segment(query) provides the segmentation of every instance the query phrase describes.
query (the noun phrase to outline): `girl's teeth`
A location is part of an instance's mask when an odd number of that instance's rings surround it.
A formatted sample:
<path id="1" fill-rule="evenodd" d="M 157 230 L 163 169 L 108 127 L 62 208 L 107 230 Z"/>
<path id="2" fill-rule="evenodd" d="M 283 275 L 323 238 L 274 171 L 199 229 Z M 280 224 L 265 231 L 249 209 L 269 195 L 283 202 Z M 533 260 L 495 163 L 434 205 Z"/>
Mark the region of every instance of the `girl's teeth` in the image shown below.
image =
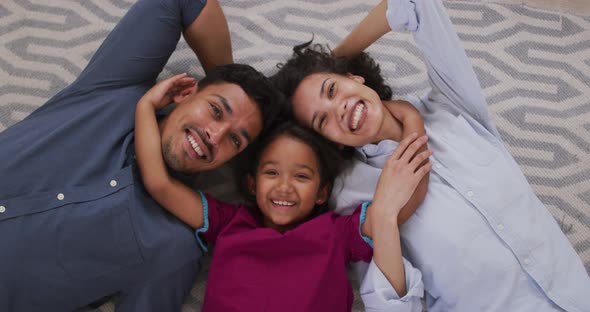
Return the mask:
<path id="1" fill-rule="evenodd" d="M 203 157 L 204 155 L 204 154 L 198 145 L 193 137 L 189 134 L 188 137 L 188 139 L 193 149 L 197 154 L 199 157 Z"/>
<path id="2" fill-rule="evenodd" d="M 274 201 L 273 199 L 273 203 L 278 205 L 285 206 L 292 206 L 295 204 L 290 202 L 284 201 Z"/>

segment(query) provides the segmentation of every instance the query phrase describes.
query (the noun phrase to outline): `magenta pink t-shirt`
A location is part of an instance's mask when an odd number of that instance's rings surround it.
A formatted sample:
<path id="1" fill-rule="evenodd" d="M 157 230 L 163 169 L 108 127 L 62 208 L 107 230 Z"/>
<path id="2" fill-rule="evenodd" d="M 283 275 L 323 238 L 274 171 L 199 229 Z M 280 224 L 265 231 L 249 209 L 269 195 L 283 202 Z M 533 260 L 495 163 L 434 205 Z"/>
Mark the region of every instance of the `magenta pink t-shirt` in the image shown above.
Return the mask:
<path id="1" fill-rule="evenodd" d="M 303 311 L 351 311 L 353 300 L 353 293 L 346 274 L 346 264 L 351 261 L 362 261 L 369 262 L 372 256 L 372 248 L 361 238 L 360 227 L 361 206 L 351 216 L 339 216 L 331 212 L 323 214 L 282 234 L 270 228 L 263 227 L 262 223 L 250 213 L 247 207 L 221 203 L 207 194 L 204 201 L 205 213 L 205 226 L 197 231 L 197 237 L 215 245 L 209 273 L 202 312 L 221 311 L 225 312 L 238 311 L 274 312 Z"/>

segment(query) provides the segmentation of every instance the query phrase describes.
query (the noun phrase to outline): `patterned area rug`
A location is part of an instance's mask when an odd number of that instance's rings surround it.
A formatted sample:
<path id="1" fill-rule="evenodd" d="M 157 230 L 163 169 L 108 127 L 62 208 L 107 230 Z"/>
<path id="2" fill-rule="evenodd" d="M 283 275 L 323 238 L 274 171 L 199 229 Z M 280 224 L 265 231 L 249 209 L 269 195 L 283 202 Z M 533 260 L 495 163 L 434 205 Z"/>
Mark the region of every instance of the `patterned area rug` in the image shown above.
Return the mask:
<path id="1" fill-rule="evenodd" d="M 514 155 L 535 191 L 557 220 L 590 272 L 590 17 L 578 16 L 511 5 L 454 1 L 445 3 L 485 92 L 494 119 L 510 152 Z M 3 0 L 0 4 L 0 131 L 19 121 L 72 81 L 82 69 L 107 34 L 134 1 L 126 0 Z M 327 42 L 335 46 L 377 1 L 367 4 L 352 0 L 221 0 L 230 25 L 236 61 L 250 64 L 266 73 L 274 73 L 276 63 L 289 57 L 292 46 L 310 39 L 314 33 L 316 42 Z M 427 87 L 425 69 L 410 35 L 391 33 L 368 49 L 381 63 L 386 76 L 396 78 L 389 81 L 399 95 L 423 93 Z M 203 73 L 187 45 L 181 42 L 162 75 L 163 77 L 188 70 L 191 75 L 201 78 Z M 227 169 L 200 178 L 208 181 L 207 188 L 216 194 L 231 197 L 233 193 Z M 199 311 L 206 278 L 206 271 L 196 284 L 182 311 Z M 95 311 L 114 311 L 114 305 L 110 302 Z M 362 304 L 357 299 L 354 311 L 362 311 Z"/>

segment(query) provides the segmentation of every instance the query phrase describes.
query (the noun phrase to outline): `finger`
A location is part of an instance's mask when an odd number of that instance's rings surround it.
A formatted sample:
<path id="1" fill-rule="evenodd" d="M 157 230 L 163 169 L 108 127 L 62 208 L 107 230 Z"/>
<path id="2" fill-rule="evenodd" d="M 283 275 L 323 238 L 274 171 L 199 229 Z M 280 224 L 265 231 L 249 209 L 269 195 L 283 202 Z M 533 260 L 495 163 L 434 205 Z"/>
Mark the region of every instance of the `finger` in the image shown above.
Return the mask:
<path id="1" fill-rule="evenodd" d="M 410 144 L 410 145 L 404 152 L 400 158 L 400 160 L 404 163 L 409 163 L 411 159 L 415 156 L 417 151 L 426 143 L 428 139 L 426 135 L 425 135 L 418 138 Z"/>
<path id="2" fill-rule="evenodd" d="M 418 169 L 415 173 L 415 175 L 418 179 L 419 182 L 432 168 L 432 163 L 430 162 L 428 162 L 428 163 Z"/>
<path id="3" fill-rule="evenodd" d="M 417 137 L 417 133 L 415 132 L 414 132 L 399 142 L 398 146 L 394 149 L 394 151 L 390 157 L 390 159 L 399 159 L 403 153 L 407 148 Z"/>
<path id="4" fill-rule="evenodd" d="M 424 160 L 428 161 L 428 156 L 429 158 L 432 154 L 432 150 L 427 150 L 420 153 L 414 157 L 411 161 L 409 165 L 413 172 L 416 172 L 419 167 L 426 161 Z"/>

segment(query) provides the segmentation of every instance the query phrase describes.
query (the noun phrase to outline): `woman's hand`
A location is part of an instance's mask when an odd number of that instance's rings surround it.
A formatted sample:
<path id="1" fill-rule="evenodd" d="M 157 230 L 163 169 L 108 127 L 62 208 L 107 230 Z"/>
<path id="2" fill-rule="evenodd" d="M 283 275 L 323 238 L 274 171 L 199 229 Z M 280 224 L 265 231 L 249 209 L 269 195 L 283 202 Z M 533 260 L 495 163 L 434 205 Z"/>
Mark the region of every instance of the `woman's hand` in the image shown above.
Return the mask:
<path id="1" fill-rule="evenodd" d="M 179 74 L 161 81 L 155 85 L 142 97 L 141 101 L 146 101 L 152 104 L 155 109 L 160 109 L 173 102 L 176 95 L 188 95 L 196 84 L 195 78 L 188 77 L 186 73 L 182 74 Z"/>
<path id="2" fill-rule="evenodd" d="M 421 180 L 430 170 L 432 166 L 430 162 L 422 165 L 432 153 L 429 149 L 417 154 L 417 151 L 427 143 L 427 136 L 420 136 L 419 138 L 415 132 L 402 140 L 386 162 L 379 179 L 371 206 L 372 214 L 375 218 L 387 218 L 390 220 L 396 220 L 401 209 L 408 201 Z"/>

